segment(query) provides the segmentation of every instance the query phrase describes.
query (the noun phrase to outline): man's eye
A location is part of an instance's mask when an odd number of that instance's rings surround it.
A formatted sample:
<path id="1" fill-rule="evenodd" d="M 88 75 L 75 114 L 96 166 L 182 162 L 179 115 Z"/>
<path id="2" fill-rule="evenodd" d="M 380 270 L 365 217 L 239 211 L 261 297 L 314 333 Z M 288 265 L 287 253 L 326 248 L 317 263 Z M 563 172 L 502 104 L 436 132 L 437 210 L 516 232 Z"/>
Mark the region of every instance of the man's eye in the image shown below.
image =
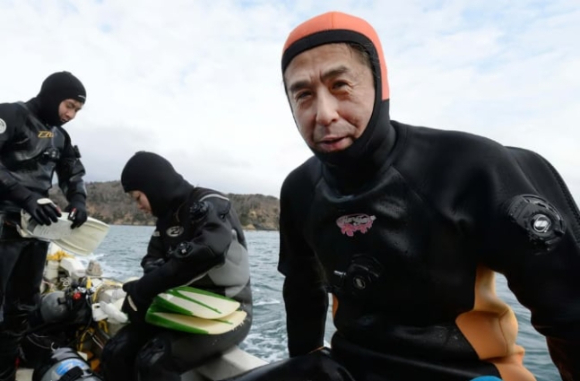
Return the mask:
<path id="1" fill-rule="evenodd" d="M 303 99 L 311 95 L 311 92 L 307 91 L 304 91 L 297 94 L 296 95 L 296 100 L 297 100 Z"/>
<path id="2" fill-rule="evenodd" d="M 333 88 L 338 89 L 347 85 L 347 83 L 343 81 L 338 81 L 333 84 Z"/>

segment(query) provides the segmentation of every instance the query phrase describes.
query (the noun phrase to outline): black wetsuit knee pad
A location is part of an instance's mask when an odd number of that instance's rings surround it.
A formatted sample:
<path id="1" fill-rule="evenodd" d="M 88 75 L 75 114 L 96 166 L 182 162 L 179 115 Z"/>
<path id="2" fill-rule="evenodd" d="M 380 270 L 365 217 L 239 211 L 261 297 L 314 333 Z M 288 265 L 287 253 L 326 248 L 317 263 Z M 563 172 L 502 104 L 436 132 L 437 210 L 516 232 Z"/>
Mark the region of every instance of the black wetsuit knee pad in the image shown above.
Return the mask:
<path id="1" fill-rule="evenodd" d="M 135 370 L 135 361 L 137 354 L 147 338 L 143 333 L 139 334 L 135 328 L 130 325 L 120 330 L 117 334 L 108 341 L 103 349 L 101 359 L 102 367 L 102 373 L 107 381 L 128 380 L 136 379 Z"/>
<path id="2" fill-rule="evenodd" d="M 170 358 L 171 354 L 171 344 L 162 336 L 157 336 L 145 344 L 139 352 L 137 356 L 136 363 L 137 369 L 141 372 L 146 373 L 156 368 L 166 359 Z"/>

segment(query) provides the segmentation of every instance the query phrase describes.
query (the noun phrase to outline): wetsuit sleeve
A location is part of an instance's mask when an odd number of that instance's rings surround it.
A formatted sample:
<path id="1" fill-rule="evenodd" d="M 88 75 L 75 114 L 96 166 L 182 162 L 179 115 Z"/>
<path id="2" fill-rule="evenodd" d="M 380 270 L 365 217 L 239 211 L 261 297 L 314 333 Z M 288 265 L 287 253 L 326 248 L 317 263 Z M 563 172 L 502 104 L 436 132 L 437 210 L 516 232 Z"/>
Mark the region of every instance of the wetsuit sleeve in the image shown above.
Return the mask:
<path id="1" fill-rule="evenodd" d="M 145 263 L 159 259 L 164 258 L 163 245 L 160 235 L 159 229 L 160 228 L 156 227 L 149 241 L 147 249 L 147 254 L 143 258 L 141 262 L 142 268 Z"/>
<path id="2" fill-rule="evenodd" d="M 503 160 L 497 161 L 485 184 L 479 183 L 479 188 L 491 190 L 488 194 L 489 204 L 481 203 L 477 204 L 481 214 L 486 215 L 480 228 L 484 232 L 482 245 L 487 263 L 490 267 L 506 276 L 509 286 L 520 302 L 531 311 L 533 327 L 546 337 L 552 360 L 559 370 L 564 380 L 580 380 L 580 216 L 577 206 L 560 175 L 544 158 L 530 151 L 513 150 L 503 152 Z M 542 216 L 548 216 L 552 225 L 548 225 Z M 564 228 L 560 230 L 560 218 Z"/>
<path id="3" fill-rule="evenodd" d="M 303 236 L 301 226 L 295 212 L 302 209 L 296 200 L 292 200 L 291 183 L 287 178 L 282 188 L 280 201 L 281 205 L 280 214 L 280 253 L 278 269 L 285 277 L 283 288 L 283 297 L 285 302 L 289 353 L 291 357 L 297 356 L 308 353 L 323 346 L 326 317 L 328 306 L 328 296 L 318 260 Z"/>
<path id="4" fill-rule="evenodd" d="M 156 228 L 151 237 L 147 249 L 147 254 L 143 258 L 141 262 L 141 266 L 145 273 L 152 271 L 159 267 L 165 263 L 165 253 L 164 253 L 162 240 L 160 236 L 159 228 Z"/>
<path id="5" fill-rule="evenodd" d="M 203 276 L 214 267 L 219 266 L 225 263 L 226 254 L 234 235 L 229 218 L 231 204 L 229 200 L 215 197 L 211 197 L 202 202 L 194 203 L 193 208 L 202 208 L 198 215 L 192 217 L 192 225 L 183 228 L 188 229 L 194 229 L 193 239 L 182 242 L 171 249 L 167 256 L 167 261 L 161 266 L 143 276 L 138 282 L 137 288 L 143 297 L 150 298 L 168 289 L 189 283 Z"/>
<path id="6" fill-rule="evenodd" d="M 5 150 L 9 148 L 16 130 L 20 126 L 24 125 L 26 117 L 23 113 L 18 113 L 15 104 L 0 104 L 0 130 L 4 130 L 0 134 L 0 154 Z M 16 202 L 27 197 L 31 192 L 17 181 L 11 174 L 9 170 L 5 167 L 0 159 L 0 194 L 4 197 Z"/>
<path id="7" fill-rule="evenodd" d="M 78 147 L 72 146 L 70 138 L 64 129 L 60 129 L 65 135 L 65 145 L 58 163 L 56 169 L 59 181 L 59 186 L 69 202 L 75 200 L 86 200 L 86 190 L 83 178 L 85 174 L 85 169 L 80 159 L 81 157 Z"/>
<path id="8" fill-rule="evenodd" d="M 19 116 L 16 112 L 13 104 L 5 103 L 0 105 L 0 129 L 3 131 L 0 134 L 0 154 L 9 147 L 17 125 L 20 125 L 24 124 L 24 118 Z M 20 185 L 0 160 L 0 194 L 10 199 L 20 191 L 25 190 L 24 186 Z"/>

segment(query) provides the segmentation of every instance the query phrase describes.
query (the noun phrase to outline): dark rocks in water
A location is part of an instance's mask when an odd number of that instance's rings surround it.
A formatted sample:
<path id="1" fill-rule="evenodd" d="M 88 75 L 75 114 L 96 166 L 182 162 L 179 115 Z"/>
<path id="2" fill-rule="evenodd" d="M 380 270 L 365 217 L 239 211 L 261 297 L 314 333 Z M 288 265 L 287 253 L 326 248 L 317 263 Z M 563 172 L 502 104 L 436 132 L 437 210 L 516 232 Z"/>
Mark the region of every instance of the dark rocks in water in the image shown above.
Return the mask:
<path id="1" fill-rule="evenodd" d="M 87 182 L 86 186 L 88 195 L 87 202 L 87 209 L 90 216 L 112 225 L 154 225 L 154 218 L 138 209 L 136 205 L 127 194 L 125 194 L 119 181 L 109 181 L 107 182 Z M 279 230 L 279 201 L 276 197 L 257 194 L 228 194 L 245 230 Z M 68 204 L 58 186 L 54 186 L 50 191 L 50 198 L 63 209 Z"/>

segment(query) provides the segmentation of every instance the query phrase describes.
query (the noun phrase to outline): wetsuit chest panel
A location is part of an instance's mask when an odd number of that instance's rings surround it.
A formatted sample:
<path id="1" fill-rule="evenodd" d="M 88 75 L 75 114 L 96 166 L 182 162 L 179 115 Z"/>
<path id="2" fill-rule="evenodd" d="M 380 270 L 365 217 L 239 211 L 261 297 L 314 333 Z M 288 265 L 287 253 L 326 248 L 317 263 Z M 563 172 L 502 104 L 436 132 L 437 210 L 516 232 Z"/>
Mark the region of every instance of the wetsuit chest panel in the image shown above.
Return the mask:
<path id="1" fill-rule="evenodd" d="M 161 218 L 158 222 L 157 228 L 159 232 L 166 259 L 169 259 L 168 254 L 171 250 L 175 249 L 179 244 L 185 241 L 191 241 L 194 239 L 196 231 L 195 226 L 191 225 L 191 220 L 188 212 L 189 210 L 189 200 L 187 200 L 174 211 Z"/>
<path id="2" fill-rule="evenodd" d="M 360 314 L 369 313 L 365 309 L 370 308 L 373 314 L 382 314 L 390 320 L 425 324 L 453 320 L 459 313 L 470 310 L 473 306 L 473 286 L 475 279 L 476 262 L 456 223 L 442 217 L 410 187 L 396 170 L 391 168 L 365 192 L 354 196 L 340 196 L 323 181 L 319 183 L 308 220 L 312 221 L 312 225 L 306 227 L 307 236 L 325 270 L 327 279 L 337 292 L 340 304 L 352 304 Z M 353 271 L 364 272 L 366 266 L 370 268 L 371 276 L 358 281 L 348 274 Z M 374 301 L 370 303 L 360 303 L 369 298 Z"/>
<path id="3" fill-rule="evenodd" d="M 250 277 L 247 250 L 241 243 L 237 235 L 232 230 L 232 243 L 226 253 L 225 263 L 211 269 L 192 281 L 189 285 L 234 298 L 240 302 L 251 303 L 251 292 L 249 284 Z M 168 260 L 168 252 L 184 241 L 192 241 L 196 238 L 196 243 L 201 246 L 210 244 L 200 239 L 201 228 L 202 222 L 193 222 L 190 213 L 191 207 L 204 196 L 214 193 L 197 188 L 190 198 L 181 205 L 177 211 L 165 217 L 162 223 L 158 225 L 165 255 Z M 199 263 L 193 262 L 182 265 L 195 268 Z M 247 312 L 251 313 L 251 306 L 243 306 Z"/>
<path id="4" fill-rule="evenodd" d="M 181 205 L 177 211 L 163 218 L 163 222 L 158 225 L 160 235 L 166 260 L 169 260 L 169 252 L 177 247 L 181 243 L 187 241 L 192 241 L 195 237 L 196 229 L 191 223 L 189 212 L 190 199 Z M 218 293 L 225 294 L 221 288 L 217 289 L 215 284 L 206 273 L 199 278 L 194 280 L 190 285 L 194 287 L 201 287 Z M 182 266 L 195 266 L 195 262 L 191 264 L 185 264 Z"/>
<path id="5" fill-rule="evenodd" d="M 29 114 L 24 125 L 17 129 L 11 145 L 3 150 L 0 159 L 2 163 L 20 183 L 31 189 L 39 191 L 42 193 L 47 191 L 51 187 L 53 174 L 57 163 L 65 146 L 66 138 L 64 134 L 56 127 L 48 127 Z"/>

